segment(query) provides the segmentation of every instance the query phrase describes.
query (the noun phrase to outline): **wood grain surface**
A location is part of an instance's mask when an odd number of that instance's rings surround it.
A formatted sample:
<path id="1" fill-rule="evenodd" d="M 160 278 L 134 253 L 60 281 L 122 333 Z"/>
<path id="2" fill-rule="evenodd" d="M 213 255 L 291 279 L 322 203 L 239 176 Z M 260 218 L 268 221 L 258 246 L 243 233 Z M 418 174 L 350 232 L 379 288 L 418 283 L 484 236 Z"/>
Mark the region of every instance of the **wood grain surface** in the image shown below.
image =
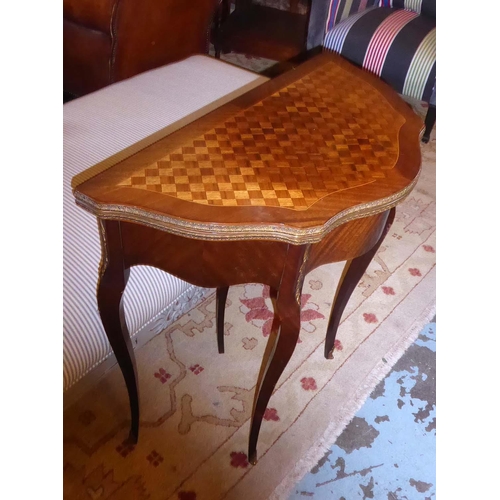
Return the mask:
<path id="1" fill-rule="evenodd" d="M 396 93 L 377 78 L 353 66 L 336 55 L 324 53 L 249 92 L 128 158 L 75 188 L 77 203 L 98 217 L 138 222 L 190 237 L 209 239 L 272 239 L 294 243 L 316 242 L 335 227 L 351 219 L 385 211 L 400 202 L 415 184 L 420 168 L 419 136 L 423 128 L 422 121 Z"/>
<path id="2" fill-rule="evenodd" d="M 296 68 L 262 85 L 122 161 L 74 188 L 77 203 L 98 217 L 101 239 L 102 258 L 97 296 L 102 322 L 123 374 L 129 394 L 131 413 L 130 439 L 137 442 L 139 430 L 139 391 L 133 351 L 123 316 L 122 297 L 130 268 L 137 265 L 153 266 L 196 285 L 217 289 L 216 336 L 220 353 L 224 352 L 224 308 L 229 286 L 244 283 L 262 283 L 270 286 L 275 302 L 275 319 L 257 382 L 250 429 L 248 455 L 251 464 L 257 460 L 257 443 L 262 419 L 274 389 L 295 348 L 300 330 L 301 289 L 307 272 L 326 263 L 344 261 L 348 262 L 334 300 L 326 337 L 325 356 L 331 358 L 338 325 L 349 297 L 381 244 L 394 217 L 394 207 L 407 196 L 415 184 L 420 170 L 420 137 L 424 124 L 394 91 L 374 77 L 331 54 L 320 54 Z"/>

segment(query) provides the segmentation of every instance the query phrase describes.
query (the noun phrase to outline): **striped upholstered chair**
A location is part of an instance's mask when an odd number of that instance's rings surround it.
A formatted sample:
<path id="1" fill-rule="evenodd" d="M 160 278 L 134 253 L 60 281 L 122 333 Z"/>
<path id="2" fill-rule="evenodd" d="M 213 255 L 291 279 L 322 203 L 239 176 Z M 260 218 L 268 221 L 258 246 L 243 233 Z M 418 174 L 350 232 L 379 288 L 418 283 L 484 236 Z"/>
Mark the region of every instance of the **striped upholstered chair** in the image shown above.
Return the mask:
<path id="1" fill-rule="evenodd" d="M 422 140 L 427 143 L 435 121 L 436 44 L 436 0 L 313 0 L 310 16 L 307 47 L 310 49 L 322 44 L 325 48 L 337 52 L 353 63 L 377 75 L 402 95 L 429 103 L 429 108 L 426 119 L 426 129 Z"/>

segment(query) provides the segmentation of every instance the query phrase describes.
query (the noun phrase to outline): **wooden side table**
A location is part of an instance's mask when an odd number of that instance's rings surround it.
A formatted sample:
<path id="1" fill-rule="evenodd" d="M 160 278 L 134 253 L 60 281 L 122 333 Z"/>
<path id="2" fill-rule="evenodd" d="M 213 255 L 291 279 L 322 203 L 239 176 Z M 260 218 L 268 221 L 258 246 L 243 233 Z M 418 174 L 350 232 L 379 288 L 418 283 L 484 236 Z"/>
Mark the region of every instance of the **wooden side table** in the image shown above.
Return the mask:
<path id="1" fill-rule="evenodd" d="M 102 241 L 102 257 L 97 297 L 101 319 L 127 384 L 132 416 L 130 438 L 137 442 L 139 427 L 139 404 L 134 356 L 121 308 L 121 299 L 131 266 L 146 265 L 157 267 L 196 285 L 218 289 L 218 348 L 222 351 L 222 311 L 228 286 L 255 282 L 269 285 L 276 297 L 276 312 L 280 330 L 270 337 L 256 389 L 249 441 L 249 461 L 255 464 L 257 440 L 263 415 L 275 386 L 293 352 L 299 335 L 301 290 L 307 272 L 329 262 L 348 261 L 336 295 L 325 342 L 325 355 L 331 358 L 337 327 L 347 300 L 374 255 L 394 217 L 394 207 L 408 195 L 417 181 L 421 162 L 419 141 L 424 124 L 395 92 L 378 79 L 333 54 L 322 54 L 241 96 L 77 186 L 74 191 L 77 204 L 97 217 Z"/>

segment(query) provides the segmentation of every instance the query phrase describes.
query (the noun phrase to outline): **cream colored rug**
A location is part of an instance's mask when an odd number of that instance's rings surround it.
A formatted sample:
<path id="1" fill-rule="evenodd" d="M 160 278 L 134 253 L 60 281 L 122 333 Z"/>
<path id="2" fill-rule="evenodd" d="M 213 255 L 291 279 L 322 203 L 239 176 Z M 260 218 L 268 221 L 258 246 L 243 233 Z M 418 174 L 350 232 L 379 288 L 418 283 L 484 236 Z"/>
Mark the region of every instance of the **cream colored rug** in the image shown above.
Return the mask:
<path id="1" fill-rule="evenodd" d="M 66 411 L 64 417 L 64 492 L 67 499 L 203 500 L 208 499 L 286 499 L 294 485 L 317 461 L 340 433 L 375 386 L 385 375 L 435 313 L 435 138 L 423 146 L 423 170 L 417 187 L 397 211 L 393 226 L 346 308 L 338 334 L 335 358 L 327 361 L 323 356 L 323 344 L 331 303 L 343 263 L 324 266 L 310 273 L 304 281 L 300 342 L 271 399 L 261 430 L 258 445 L 258 462 L 254 467 L 248 464 L 246 455 L 251 407 L 258 372 L 273 315 L 268 290 L 261 285 L 236 286 L 230 289 L 227 303 L 225 333 L 226 353 L 218 355 L 215 330 L 215 294 L 137 351 L 141 404 L 140 442 L 134 447 L 127 445 L 129 408 L 122 376 L 117 366 L 85 397 Z"/>

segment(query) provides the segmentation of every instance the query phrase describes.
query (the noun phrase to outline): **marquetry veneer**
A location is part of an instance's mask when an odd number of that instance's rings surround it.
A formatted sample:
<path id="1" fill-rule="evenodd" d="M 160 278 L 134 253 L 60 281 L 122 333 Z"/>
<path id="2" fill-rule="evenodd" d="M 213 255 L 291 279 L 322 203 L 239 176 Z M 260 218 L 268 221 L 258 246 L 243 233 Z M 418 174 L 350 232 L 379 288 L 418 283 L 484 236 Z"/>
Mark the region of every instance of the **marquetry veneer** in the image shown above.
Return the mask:
<path id="1" fill-rule="evenodd" d="M 376 252 L 394 218 L 394 207 L 408 195 L 417 181 L 421 163 L 419 140 L 424 125 L 400 97 L 381 81 L 332 54 L 321 54 L 290 71 L 256 88 L 80 184 L 75 189 L 76 202 L 98 218 L 102 239 L 102 259 L 97 297 L 102 321 L 127 383 L 132 411 L 131 439 L 138 440 L 139 406 L 134 356 L 121 311 L 121 299 L 130 267 L 143 264 L 157 267 L 198 286 L 217 288 L 217 329 L 219 352 L 223 352 L 223 310 L 228 286 L 255 281 L 269 285 L 276 299 L 277 329 L 270 338 L 257 385 L 249 440 L 249 461 L 256 461 L 256 445 L 262 418 L 271 394 L 296 345 L 300 328 L 300 299 L 303 280 L 309 271 L 327 262 L 348 261 L 337 291 L 326 336 L 325 357 L 332 357 L 336 331 L 347 300 Z"/>

